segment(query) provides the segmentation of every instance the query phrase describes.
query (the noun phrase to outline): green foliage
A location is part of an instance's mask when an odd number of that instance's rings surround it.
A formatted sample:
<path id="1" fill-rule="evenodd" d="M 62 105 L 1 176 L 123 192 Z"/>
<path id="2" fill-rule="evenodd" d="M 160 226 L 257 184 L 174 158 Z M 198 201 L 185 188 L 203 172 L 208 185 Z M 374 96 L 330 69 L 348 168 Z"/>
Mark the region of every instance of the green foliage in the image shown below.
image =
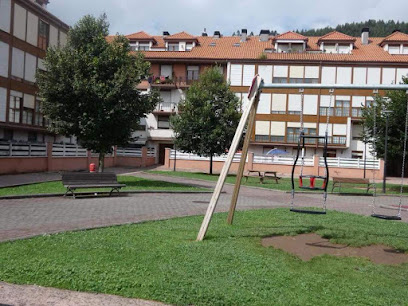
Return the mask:
<path id="1" fill-rule="evenodd" d="M 258 56 L 259 61 L 260 60 L 266 60 L 267 58 L 267 54 L 263 52 Z"/>
<path id="2" fill-rule="evenodd" d="M 387 154 L 388 160 L 402 160 L 405 129 L 405 119 L 407 107 L 407 94 L 403 91 L 388 91 L 386 94 L 386 98 L 379 96 L 375 97 L 375 106 L 364 107 L 362 115 L 364 129 L 363 140 L 368 143 L 373 147 L 373 151 L 377 153 L 380 158 L 384 157 L 384 150 L 386 123 L 386 115 L 383 110 L 389 110 L 393 112 L 388 115 L 389 119 L 388 134 L 388 145 Z M 376 121 L 376 132 L 374 135 L 374 121 Z M 404 83 L 408 84 L 408 78 L 404 78 Z"/>
<path id="3" fill-rule="evenodd" d="M 240 119 L 239 106 L 239 100 L 232 91 L 217 67 L 210 67 L 202 74 L 197 82 L 193 83 L 186 93 L 186 99 L 180 104 L 181 114 L 172 117 L 171 122 L 176 136 L 175 140 L 175 144 L 178 149 L 185 152 L 195 153 L 201 156 L 211 157 L 225 153 L 230 146 Z"/>
<path id="4" fill-rule="evenodd" d="M 408 300 L 408 264 L 394 265 L 377 265 L 362 257 L 318 256 L 305 262 L 295 256 L 273 247 L 264 248 L 261 244 L 261 237 L 276 235 L 293 235 L 301 233 L 315 232 L 333 242 L 356 246 L 363 246 L 371 244 L 384 244 L 404 251 L 408 250 L 408 224 L 393 222 L 333 211 L 324 216 L 292 214 L 285 208 L 236 212 L 233 227 L 225 223 L 226 213 L 215 214 L 211 223 L 206 240 L 202 242 L 194 241 L 202 220 L 202 216 L 189 217 L 99 229 L 40 236 L 35 238 L 4 243 L 0 244 L 0 280 L 20 284 L 36 284 L 42 286 L 109 294 L 160 301 L 167 304 L 182 305 L 405 305 Z"/>
<path id="5" fill-rule="evenodd" d="M 326 34 L 335 30 L 348 35 L 356 37 L 360 36 L 362 28 L 369 27 L 370 31 L 370 36 L 375 37 L 384 37 L 390 35 L 393 31 L 397 29 L 404 33 L 408 33 L 408 23 L 391 20 L 386 21 L 382 20 L 374 20 L 370 19 L 370 20 L 362 22 L 355 22 L 342 24 L 337 26 L 333 28 L 328 26 L 324 28 L 305 30 L 307 29 L 297 30 L 295 31 L 306 36 L 322 36 Z"/>
<path id="6" fill-rule="evenodd" d="M 67 45 L 62 48 L 49 48 L 45 58 L 46 71 L 39 72 L 37 78 L 39 89 L 39 93 L 43 101 L 42 109 L 46 118 L 50 119 L 49 131 L 59 134 L 77 136 L 82 146 L 100 153 L 102 156 L 110 151 L 113 145 L 124 145 L 130 141 L 132 132 L 138 128 L 139 119 L 153 110 L 158 101 L 157 94 L 143 95 L 136 89 L 136 85 L 148 75 L 149 63 L 144 60 L 141 54 L 134 55 L 130 54 L 130 48 L 127 38 L 118 35 L 111 43 L 107 43 L 108 27 L 105 14 L 97 19 L 91 16 L 84 16 L 69 32 Z"/>
<path id="7" fill-rule="evenodd" d="M 141 178 L 133 176 L 122 176 L 118 176 L 118 182 L 127 185 L 120 190 L 124 192 L 136 190 L 140 191 L 149 190 L 162 191 L 160 190 L 177 191 L 202 191 L 207 189 L 182 184 Z M 12 187 L 0 188 L 0 196 L 19 195 L 32 195 L 56 193 L 65 193 L 67 189 L 63 186 L 61 181 L 54 181 L 50 182 L 45 182 Z M 97 192 L 101 192 L 106 190 L 101 188 L 93 189 L 90 188 L 86 189 L 77 189 L 77 193 L 83 191 L 88 193 L 93 191 Z M 107 187 L 106 191 L 112 190 Z"/>

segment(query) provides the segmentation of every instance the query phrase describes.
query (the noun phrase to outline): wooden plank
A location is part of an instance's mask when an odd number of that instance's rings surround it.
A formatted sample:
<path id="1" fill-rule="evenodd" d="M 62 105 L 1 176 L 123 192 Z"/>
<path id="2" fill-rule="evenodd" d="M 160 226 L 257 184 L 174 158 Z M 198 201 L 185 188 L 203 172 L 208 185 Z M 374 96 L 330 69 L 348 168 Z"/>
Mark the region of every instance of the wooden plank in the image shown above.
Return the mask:
<path id="1" fill-rule="evenodd" d="M 249 144 L 253 129 L 256 115 L 257 105 L 257 100 L 254 101 L 256 102 L 252 105 L 251 110 L 249 117 L 246 135 L 245 136 L 240 162 L 236 178 L 234 189 L 232 196 L 228 215 L 227 219 L 227 223 L 231 225 L 233 221 L 235 211 L 238 197 L 239 193 L 245 165 L 249 146 Z"/>
<path id="2" fill-rule="evenodd" d="M 247 122 L 252 105 L 255 103 L 255 100 L 259 101 L 259 90 L 262 80 L 260 76 L 256 76 L 253 83 L 249 97 L 249 104 L 247 108 L 242 115 L 238 126 L 228 153 L 228 155 L 221 172 L 208 207 L 196 240 L 201 242 L 204 238 L 206 233 L 221 192 L 227 175 L 235 154 L 245 127 L 246 122 Z"/>

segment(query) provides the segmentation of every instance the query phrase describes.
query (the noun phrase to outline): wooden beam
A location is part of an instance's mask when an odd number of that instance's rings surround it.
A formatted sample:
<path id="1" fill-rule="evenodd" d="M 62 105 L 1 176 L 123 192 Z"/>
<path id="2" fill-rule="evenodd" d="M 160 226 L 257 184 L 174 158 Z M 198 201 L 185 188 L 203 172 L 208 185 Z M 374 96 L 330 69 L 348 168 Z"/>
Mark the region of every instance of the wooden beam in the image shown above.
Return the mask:
<path id="1" fill-rule="evenodd" d="M 250 140 L 252 133 L 255 121 L 258 100 L 256 99 L 254 104 L 252 106 L 248 121 L 246 136 L 245 137 L 239 166 L 236 178 L 234 189 L 231 200 L 227 222 L 228 224 L 232 224 L 235 210 L 239 193 L 244 170 L 249 147 Z"/>
<path id="2" fill-rule="evenodd" d="M 261 85 L 262 81 L 261 76 L 256 76 L 253 81 L 250 91 L 249 96 L 249 102 L 248 106 L 242 115 L 235 134 L 228 152 L 227 158 L 225 162 L 219 177 L 213 193 L 199 232 L 196 241 L 202 241 L 205 236 L 214 211 L 227 176 L 229 170 L 234 156 L 239 144 L 241 138 L 252 107 L 255 102 L 255 100 L 259 101 L 259 89 Z"/>

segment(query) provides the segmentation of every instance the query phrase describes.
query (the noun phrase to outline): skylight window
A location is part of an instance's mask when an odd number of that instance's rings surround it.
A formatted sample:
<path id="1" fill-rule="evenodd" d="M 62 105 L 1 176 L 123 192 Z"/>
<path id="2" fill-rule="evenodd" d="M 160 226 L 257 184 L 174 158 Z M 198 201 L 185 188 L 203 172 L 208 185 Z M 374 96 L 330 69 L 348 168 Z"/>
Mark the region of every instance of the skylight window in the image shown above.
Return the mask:
<path id="1" fill-rule="evenodd" d="M 241 46 L 240 43 L 234 43 L 233 46 L 236 47 L 240 47 Z"/>
<path id="2" fill-rule="evenodd" d="M 212 42 L 208 45 L 211 46 L 216 46 L 216 43 L 214 42 Z"/>

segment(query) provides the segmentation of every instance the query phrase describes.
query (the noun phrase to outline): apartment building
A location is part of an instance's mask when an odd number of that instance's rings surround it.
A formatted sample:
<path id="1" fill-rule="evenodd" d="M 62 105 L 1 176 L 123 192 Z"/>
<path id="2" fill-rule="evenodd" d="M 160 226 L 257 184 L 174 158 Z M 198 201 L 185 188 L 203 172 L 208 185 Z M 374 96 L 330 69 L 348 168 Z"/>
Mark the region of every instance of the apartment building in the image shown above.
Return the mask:
<path id="1" fill-rule="evenodd" d="M 219 31 L 215 31 L 213 37 L 203 33 L 200 37 L 183 32 L 171 35 L 167 31 L 160 36 L 152 36 L 144 32 L 138 32 L 127 36 L 134 51 L 141 51 L 151 63 L 151 78 L 138 86 L 143 90 L 159 89 L 163 100 L 151 114 L 142 123 L 143 130 L 136 133 L 141 143 L 157 147 L 160 160 L 164 157 L 164 148 L 172 146 L 173 133 L 169 124 L 169 117 L 178 111 L 178 103 L 184 96 L 185 91 L 198 77 L 207 66 L 218 65 L 242 104 L 242 109 L 246 106 L 248 89 L 255 74 L 260 74 L 267 83 L 377 84 L 396 84 L 402 81 L 402 76 L 408 76 L 408 35 L 397 31 L 386 37 L 369 37 L 369 29 L 364 28 L 360 37 L 352 37 L 335 31 L 320 37 L 307 37 L 291 32 L 272 37 L 267 30 L 262 30 L 258 36 L 248 36 L 245 28 L 240 36 L 222 36 Z M 329 141 L 328 154 L 332 157 L 360 158 L 365 156 L 370 157 L 370 153 L 361 140 L 361 108 L 373 101 L 373 92 L 369 90 L 336 90 L 330 100 L 330 90 L 316 89 L 304 90 L 303 113 L 305 133 L 312 135 L 325 135 L 327 116 L 330 112 L 328 128 Z M 296 148 L 300 125 L 301 97 L 298 89 L 264 89 L 257 110 L 255 129 L 251 139 L 250 150 L 257 154 L 264 154 L 272 148 L 281 148 L 292 154 Z M 306 155 L 322 154 L 322 147 L 320 143 L 312 142 L 308 144 Z"/>
<path id="2" fill-rule="evenodd" d="M 48 0 L 0 0 L 0 141 L 25 142 L 39 142 L 59 140 L 65 140 L 65 137 L 52 135 L 47 132 L 46 123 L 40 109 L 41 102 L 37 97 L 37 89 L 35 77 L 37 69 L 44 69 L 43 60 L 47 47 L 62 45 L 66 43 L 69 26 L 47 11 Z"/>

